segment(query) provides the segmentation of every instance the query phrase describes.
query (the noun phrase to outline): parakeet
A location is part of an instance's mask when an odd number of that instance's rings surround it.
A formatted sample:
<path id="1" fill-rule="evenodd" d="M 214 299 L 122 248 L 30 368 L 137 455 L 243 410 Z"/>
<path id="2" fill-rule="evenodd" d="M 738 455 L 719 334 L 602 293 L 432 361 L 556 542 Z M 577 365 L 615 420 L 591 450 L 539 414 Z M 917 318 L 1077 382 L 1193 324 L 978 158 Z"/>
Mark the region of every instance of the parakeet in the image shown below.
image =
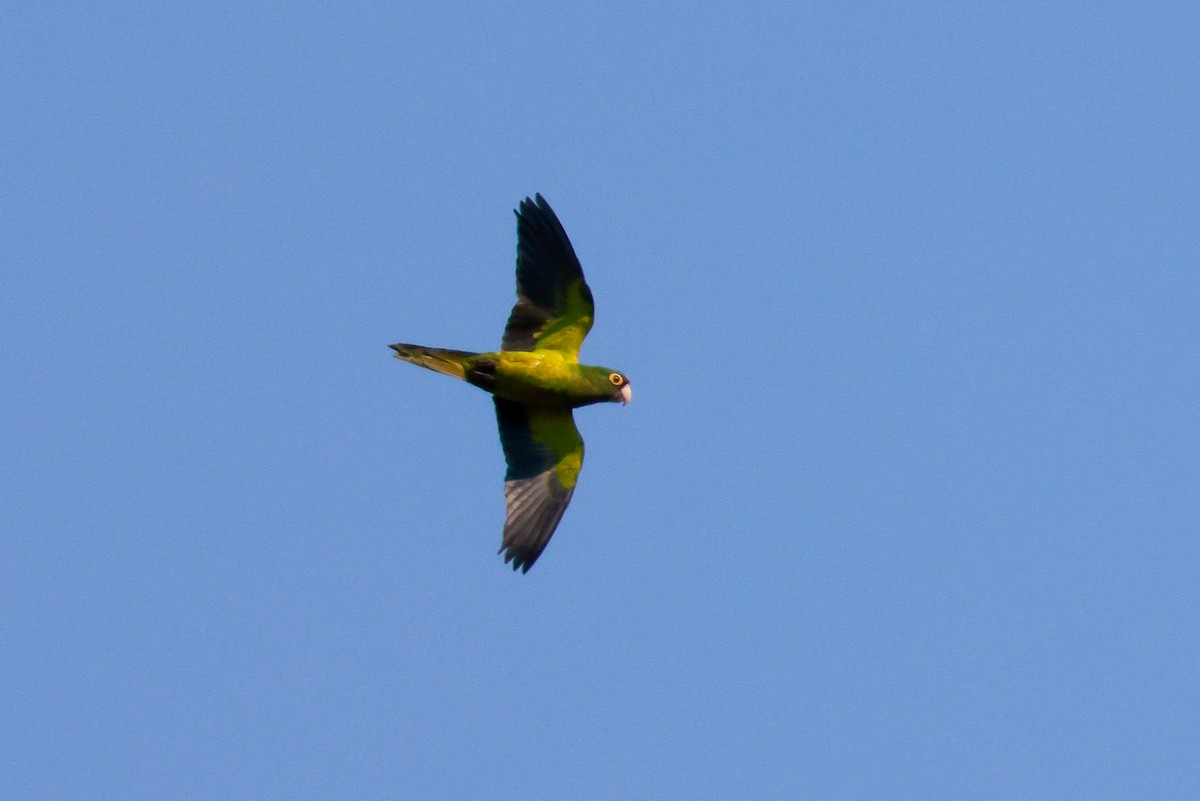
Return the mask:
<path id="1" fill-rule="evenodd" d="M 579 350 L 593 323 L 594 303 L 579 261 L 560 221 L 540 193 L 532 200 L 526 197 L 515 211 L 517 219 L 516 302 L 509 317 L 499 351 L 481 353 L 425 347 L 402 343 L 390 345 L 397 358 L 464 380 L 492 394 L 507 468 L 504 485 L 507 513 L 500 552 L 514 570 L 529 571 L 547 545 L 573 495 L 584 454 L 584 444 L 574 422 L 572 409 L 604 401 L 628 403 L 633 396 L 628 376 L 610 368 L 579 364 Z"/>

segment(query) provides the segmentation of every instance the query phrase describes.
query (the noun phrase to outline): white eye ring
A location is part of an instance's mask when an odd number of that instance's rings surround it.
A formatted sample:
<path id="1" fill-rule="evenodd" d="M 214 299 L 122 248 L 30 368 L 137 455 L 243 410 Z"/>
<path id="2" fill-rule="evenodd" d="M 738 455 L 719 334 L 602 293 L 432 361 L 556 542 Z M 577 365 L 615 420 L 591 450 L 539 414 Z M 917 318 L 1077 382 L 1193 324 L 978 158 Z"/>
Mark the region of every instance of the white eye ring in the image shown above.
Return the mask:
<path id="1" fill-rule="evenodd" d="M 620 386 L 623 382 L 623 378 L 619 373 L 615 373 L 615 372 L 610 374 L 608 378 L 613 385 Z"/>

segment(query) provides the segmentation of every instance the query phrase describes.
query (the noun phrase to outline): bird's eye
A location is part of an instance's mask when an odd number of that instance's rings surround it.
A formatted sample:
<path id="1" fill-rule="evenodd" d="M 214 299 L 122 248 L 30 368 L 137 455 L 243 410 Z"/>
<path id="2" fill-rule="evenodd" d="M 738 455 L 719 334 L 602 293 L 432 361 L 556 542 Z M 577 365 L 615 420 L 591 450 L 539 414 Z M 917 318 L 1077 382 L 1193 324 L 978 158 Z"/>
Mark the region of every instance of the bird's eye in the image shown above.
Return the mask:
<path id="1" fill-rule="evenodd" d="M 609 375 L 609 379 L 612 384 L 619 386 L 623 383 L 623 377 L 618 373 L 613 372 Z"/>

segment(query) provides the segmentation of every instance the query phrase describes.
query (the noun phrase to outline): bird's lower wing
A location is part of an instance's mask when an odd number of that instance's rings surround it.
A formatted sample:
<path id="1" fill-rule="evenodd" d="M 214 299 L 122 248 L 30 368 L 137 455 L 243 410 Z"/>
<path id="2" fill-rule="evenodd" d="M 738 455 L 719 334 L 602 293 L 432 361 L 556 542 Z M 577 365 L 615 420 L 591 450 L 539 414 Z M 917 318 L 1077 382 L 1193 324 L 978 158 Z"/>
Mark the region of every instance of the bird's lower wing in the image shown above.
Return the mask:
<path id="1" fill-rule="evenodd" d="M 507 463 L 505 486 L 507 514 L 501 550 L 507 562 L 526 573 L 546 546 L 570 501 L 582 463 L 584 447 L 570 409 L 544 409 L 495 398 L 500 437 Z"/>

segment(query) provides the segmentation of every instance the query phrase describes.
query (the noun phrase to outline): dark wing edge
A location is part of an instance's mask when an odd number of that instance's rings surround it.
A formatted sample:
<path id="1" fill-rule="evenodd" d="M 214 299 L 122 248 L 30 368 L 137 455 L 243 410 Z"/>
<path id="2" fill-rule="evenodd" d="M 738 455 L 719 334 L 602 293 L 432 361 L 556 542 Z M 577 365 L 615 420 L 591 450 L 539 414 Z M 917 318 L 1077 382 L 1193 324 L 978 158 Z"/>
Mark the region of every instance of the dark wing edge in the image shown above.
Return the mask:
<path id="1" fill-rule="evenodd" d="M 568 312 L 568 305 L 583 306 L 569 310 L 580 317 L 578 324 L 582 329 L 580 341 L 590 328 L 594 304 L 591 292 L 584 279 L 581 266 L 565 230 L 553 210 L 539 193 L 533 201 L 526 197 L 515 211 L 518 223 L 517 263 L 516 274 L 518 299 L 508 319 L 501 346 L 505 351 L 533 351 L 538 345 L 538 333 Z M 571 296 L 571 286 L 578 281 L 577 295 Z"/>
<path id="2" fill-rule="evenodd" d="M 558 411 L 538 410 L 531 415 L 531 410 L 520 403 L 494 398 L 500 435 L 506 459 L 505 495 L 507 513 L 501 548 L 506 564 L 511 563 L 514 570 L 528 572 L 546 547 L 572 497 L 579 464 L 582 460 L 583 444 L 569 409 Z M 564 468 L 569 487 L 560 478 L 560 463 L 565 461 L 575 466 Z"/>

